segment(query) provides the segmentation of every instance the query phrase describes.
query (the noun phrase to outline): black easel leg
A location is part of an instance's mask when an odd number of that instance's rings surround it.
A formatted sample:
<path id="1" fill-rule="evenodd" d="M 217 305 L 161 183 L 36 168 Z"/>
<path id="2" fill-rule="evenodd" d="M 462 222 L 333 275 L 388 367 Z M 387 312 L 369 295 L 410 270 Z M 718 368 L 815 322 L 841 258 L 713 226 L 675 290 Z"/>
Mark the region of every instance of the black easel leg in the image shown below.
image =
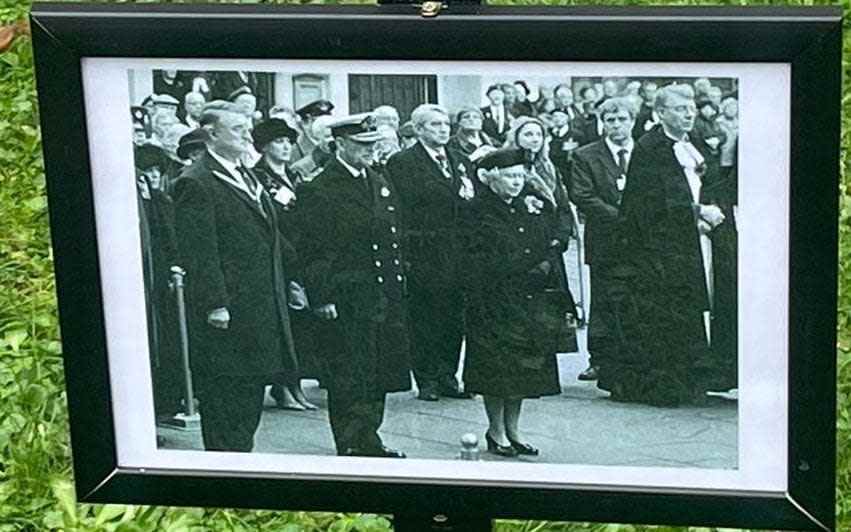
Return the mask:
<path id="1" fill-rule="evenodd" d="M 444 514 L 437 514 L 432 516 L 420 515 L 394 514 L 394 532 L 492 532 L 492 521 L 488 518 L 461 516 L 452 516 Z"/>

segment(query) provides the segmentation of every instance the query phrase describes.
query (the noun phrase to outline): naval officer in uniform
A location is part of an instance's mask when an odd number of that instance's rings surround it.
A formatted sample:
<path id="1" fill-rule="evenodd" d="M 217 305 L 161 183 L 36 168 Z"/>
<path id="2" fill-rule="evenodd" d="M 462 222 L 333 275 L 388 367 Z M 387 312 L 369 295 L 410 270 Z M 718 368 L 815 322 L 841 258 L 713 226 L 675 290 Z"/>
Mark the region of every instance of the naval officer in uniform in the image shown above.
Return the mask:
<path id="1" fill-rule="evenodd" d="M 401 242 L 402 229 L 397 194 L 390 182 L 371 169 L 375 144 L 381 137 L 370 113 L 345 117 L 331 124 L 334 156 L 316 180 L 306 185 L 301 198 L 300 212 L 309 223 L 303 223 L 302 251 L 305 265 L 305 278 L 313 311 L 329 325 L 322 351 L 327 357 L 328 377 L 327 382 L 329 417 L 338 455 L 403 458 L 405 454 L 385 446 L 378 432 L 383 420 L 386 394 L 410 389 L 409 341 L 407 331 L 406 280 L 404 272 Z"/>

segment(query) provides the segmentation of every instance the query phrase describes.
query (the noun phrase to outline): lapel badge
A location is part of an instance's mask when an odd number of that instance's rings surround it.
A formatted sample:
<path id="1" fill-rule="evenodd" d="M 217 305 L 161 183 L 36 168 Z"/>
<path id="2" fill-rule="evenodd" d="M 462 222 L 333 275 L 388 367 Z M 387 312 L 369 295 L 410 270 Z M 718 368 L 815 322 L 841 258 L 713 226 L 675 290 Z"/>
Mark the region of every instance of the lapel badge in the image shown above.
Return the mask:
<path id="1" fill-rule="evenodd" d="M 380 189 L 380 193 L 381 197 L 386 198 L 390 196 L 390 191 L 386 186 L 382 186 Z"/>

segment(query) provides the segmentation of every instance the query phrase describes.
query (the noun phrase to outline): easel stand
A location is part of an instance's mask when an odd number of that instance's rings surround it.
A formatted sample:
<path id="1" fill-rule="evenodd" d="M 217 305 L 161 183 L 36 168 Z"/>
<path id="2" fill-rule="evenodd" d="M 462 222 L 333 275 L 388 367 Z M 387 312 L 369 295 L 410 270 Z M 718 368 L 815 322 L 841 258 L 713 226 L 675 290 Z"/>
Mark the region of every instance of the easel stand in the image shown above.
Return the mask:
<path id="1" fill-rule="evenodd" d="M 487 517 L 460 516 L 447 514 L 413 514 L 403 513 L 394 515 L 393 521 L 394 527 L 394 532 L 492 532 L 492 520 Z M 377 0 L 380 6 L 403 6 L 408 5 L 418 10 L 420 15 L 425 18 L 436 18 L 443 12 L 457 7 L 456 12 L 470 13 L 470 9 L 482 4 L 481 0 L 443 0 L 418 2 L 413 0 Z M 469 446 L 475 447 L 477 443 L 475 437 L 471 435 L 470 443 L 462 440 L 462 445 L 467 448 L 467 452 L 463 451 L 460 458 L 467 460 L 477 460 L 479 456 L 469 456 Z"/>

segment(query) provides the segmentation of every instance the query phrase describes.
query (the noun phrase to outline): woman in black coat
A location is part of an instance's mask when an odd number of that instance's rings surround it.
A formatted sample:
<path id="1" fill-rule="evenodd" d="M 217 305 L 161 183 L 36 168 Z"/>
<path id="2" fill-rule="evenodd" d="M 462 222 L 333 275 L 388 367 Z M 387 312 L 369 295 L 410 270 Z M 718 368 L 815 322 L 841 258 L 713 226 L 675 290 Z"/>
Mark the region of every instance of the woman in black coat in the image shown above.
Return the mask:
<path id="1" fill-rule="evenodd" d="M 538 450 L 524 441 L 519 432 L 519 417 L 523 399 L 561 393 L 555 353 L 563 350 L 569 336 L 576 306 L 567 287 L 561 259 L 562 244 L 553 237 L 552 206 L 533 196 L 521 196 L 528 171 L 524 151 L 515 149 L 502 149 L 485 156 L 479 163 L 477 175 L 487 186 L 471 203 L 465 231 L 468 263 L 467 340 L 464 380 L 468 392 L 483 394 L 489 427 L 485 436 L 489 452 L 503 456 L 538 455 Z"/>

